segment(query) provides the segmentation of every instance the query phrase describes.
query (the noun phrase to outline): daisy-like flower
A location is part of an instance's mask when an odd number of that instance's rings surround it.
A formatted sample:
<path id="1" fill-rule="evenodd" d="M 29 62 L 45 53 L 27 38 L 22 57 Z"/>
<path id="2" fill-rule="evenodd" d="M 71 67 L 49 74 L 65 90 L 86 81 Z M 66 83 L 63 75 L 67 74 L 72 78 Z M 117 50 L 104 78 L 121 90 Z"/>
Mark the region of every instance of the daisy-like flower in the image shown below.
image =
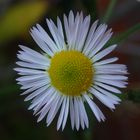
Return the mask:
<path id="1" fill-rule="evenodd" d="M 120 103 L 121 100 L 114 94 L 120 94 L 121 92 L 118 88 L 125 88 L 127 83 L 127 77 L 123 75 L 127 74 L 127 69 L 125 65 L 119 64 L 111 64 L 119 59 L 115 57 L 103 60 L 102 59 L 116 48 L 117 45 L 113 45 L 107 48 L 103 48 L 108 41 L 112 35 L 111 29 L 107 30 L 107 25 L 103 24 L 98 26 L 98 21 L 96 21 L 90 26 L 90 16 L 86 16 L 84 19 L 82 12 L 75 15 L 75 18 L 72 10 L 67 18 L 64 14 L 64 20 L 63 25 L 59 18 L 57 18 L 57 25 L 55 25 L 53 21 L 48 19 L 46 20 L 50 33 L 50 35 L 38 24 L 31 29 L 31 35 L 35 41 L 42 50 L 42 54 L 27 47 L 20 45 L 21 49 L 17 55 L 19 61 L 15 63 L 21 67 L 15 68 L 18 73 L 20 77 L 16 79 L 21 86 L 21 89 L 25 90 L 21 95 L 28 95 L 25 99 L 25 101 L 31 100 L 31 104 L 28 108 L 33 110 L 35 115 L 38 115 L 38 122 L 45 118 L 48 127 L 57 115 L 58 116 L 57 129 L 64 129 L 69 115 L 72 129 L 76 128 L 78 131 L 80 127 L 84 129 L 89 127 L 89 122 L 87 114 L 85 107 L 85 104 L 88 104 L 98 121 L 104 121 L 105 117 L 99 107 L 95 104 L 94 99 L 96 98 L 100 101 L 111 110 L 115 109 L 115 105 Z"/>

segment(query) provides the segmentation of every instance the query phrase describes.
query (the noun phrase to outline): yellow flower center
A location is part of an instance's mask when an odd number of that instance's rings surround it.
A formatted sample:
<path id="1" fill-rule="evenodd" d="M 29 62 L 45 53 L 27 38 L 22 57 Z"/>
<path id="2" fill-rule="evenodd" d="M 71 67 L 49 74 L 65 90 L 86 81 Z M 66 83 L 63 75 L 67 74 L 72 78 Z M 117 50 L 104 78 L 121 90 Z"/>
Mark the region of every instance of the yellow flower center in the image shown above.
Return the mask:
<path id="1" fill-rule="evenodd" d="M 51 84 L 64 95 L 77 96 L 81 95 L 85 91 L 87 91 L 90 86 L 91 86 L 93 74 L 94 73 L 90 59 L 81 53 L 80 52 L 71 50 L 72 51 L 62 51 L 58 53 L 55 54 L 51 60 L 50 68 L 49 68 L 48 72 L 51 80 Z"/>

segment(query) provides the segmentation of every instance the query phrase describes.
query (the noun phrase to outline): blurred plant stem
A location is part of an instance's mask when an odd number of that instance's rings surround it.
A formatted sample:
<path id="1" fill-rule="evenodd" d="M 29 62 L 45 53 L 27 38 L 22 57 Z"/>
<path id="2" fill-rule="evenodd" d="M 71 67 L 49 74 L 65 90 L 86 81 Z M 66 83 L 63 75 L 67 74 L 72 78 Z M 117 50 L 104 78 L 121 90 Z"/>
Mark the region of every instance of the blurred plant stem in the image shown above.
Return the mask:
<path id="1" fill-rule="evenodd" d="M 139 23 L 135 25 L 124 32 L 123 32 L 118 35 L 113 37 L 109 43 L 108 42 L 107 47 L 109 45 L 116 44 L 117 42 L 117 44 L 121 43 L 126 40 L 129 36 L 133 35 L 135 32 L 140 31 L 140 23 Z"/>
<path id="2" fill-rule="evenodd" d="M 106 12 L 102 20 L 102 21 L 106 23 L 107 21 L 108 23 L 108 21 L 112 15 L 113 11 L 114 8 L 117 1 L 118 0 L 110 0 L 110 2 Z"/>

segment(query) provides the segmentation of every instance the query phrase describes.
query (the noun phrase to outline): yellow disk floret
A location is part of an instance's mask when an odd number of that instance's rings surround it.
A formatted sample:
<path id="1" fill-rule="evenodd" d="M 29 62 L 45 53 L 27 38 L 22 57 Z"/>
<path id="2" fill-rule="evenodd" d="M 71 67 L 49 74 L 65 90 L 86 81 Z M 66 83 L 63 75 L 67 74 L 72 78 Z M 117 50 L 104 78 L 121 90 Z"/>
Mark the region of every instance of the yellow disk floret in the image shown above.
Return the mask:
<path id="1" fill-rule="evenodd" d="M 89 58 L 87 57 L 83 54 L 77 51 L 72 51 L 72 50 L 70 51 L 62 51 L 58 53 L 55 54 L 51 60 L 50 68 L 48 70 L 49 75 L 51 80 L 51 84 L 64 95 L 77 96 L 81 95 L 83 93 L 88 90 L 88 89 L 91 85 L 93 76 L 93 71 L 92 64 Z"/>

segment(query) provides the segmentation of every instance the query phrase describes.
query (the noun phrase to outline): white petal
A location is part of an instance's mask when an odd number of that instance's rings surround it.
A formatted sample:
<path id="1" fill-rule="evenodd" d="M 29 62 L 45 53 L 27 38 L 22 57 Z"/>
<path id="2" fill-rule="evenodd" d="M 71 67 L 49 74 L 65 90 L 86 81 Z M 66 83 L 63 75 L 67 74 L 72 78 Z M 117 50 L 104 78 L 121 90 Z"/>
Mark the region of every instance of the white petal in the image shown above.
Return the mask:
<path id="1" fill-rule="evenodd" d="M 20 61 L 19 61 L 17 62 L 16 63 L 16 64 L 22 67 L 34 69 L 38 69 L 45 70 L 49 67 L 47 66 L 39 64 L 29 63 L 28 63 Z"/>
<path id="2" fill-rule="evenodd" d="M 93 57 L 92 60 L 94 63 L 99 60 L 103 58 L 103 57 L 107 55 L 115 49 L 117 45 L 113 45 L 109 47 L 100 52 Z"/>
<path id="3" fill-rule="evenodd" d="M 95 82 L 94 84 L 99 86 L 105 89 L 114 93 L 116 93 L 120 94 L 122 92 L 120 90 L 114 87 L 98 82 Z"/>
<path id="4" fill-rule="evenodd" d="M 34 29 L 34 33 L 35 32 L 37 36 L 38 34 L 38 37 L 44 41 L 47 45 L 46 48 L 43 49 L 47 49 L 47 48 L 53 52 L 53 53 L 57 51 L 58 49 L 55 43 L 54 42 L 45 30 L 38 24 L 36 25 L 38 29 L 38 31 L 35 27 Z"/>
<path id="5" fill-rule="evenodd" d="M 99 41 L 106 30 L 107 26 L 108 25 L 102 24 L 104 25 L 101 24 L 97 29 L 93 35 L 92 38 L 92 40 L 87 48 L 84 53 L 87 55 L 90 53 L 91 49 L 92 49 L 97 46 L 94 44 L 97 44 L 98 41 L 99 43 Z"/>
<path id="6" fill-rule="evenodd" d="M 98 74 L 96 75 L 101 74 L 112 74 L 117 75 L 115 74 L 119 75 L 117 74 L 124 74 L 122 75 L 127 74 L 129 73 L 125 70 L 111 69 L 96 69 L 95 74 Z"/>
<path id="7" fill-rule="evenodd" d="M 75 121 L 75 117 L 74 114 L 75 116 L 74 107 L 73 98 L 71 96 L 70 98 L 70 114 L 71 126 L 73 130 L 74 128 Z"/>
<path id="8" fill-rule="evenodd" d="M 60 95 L 56 102 L 55 101 L 53 107 L 52 105 L 50 111 L 49 112 L 46 120 L 47 126 L 49 126 L 51 122 L 52 122 L 58 111 L 61 105 L 64 98 L 63 96 L 61 97 Z"/>
<path id="9" fill-rule="evenodd" d="M 15 68 L 14 70 L 18 72 L 22 72 L 28 74 L 45 74 L 45 71 L 37 70 L 24 68 Z"/>
<path id="10" fill-rule="evenodd" d="M 104 121 L 105 118 L 103 114 L 99 108 L 97 106 L 88 96 L 88 95 L 85 94 L 83 95 L 90 107 L 92 111 L 95 115 L 95 116 L 99 122 L 102 120 Z"/>
<path id="11" fill-rule="evenodd" d="M 39 74 L 41 75 L 37 75 L 23 76 L 21 77 L 16 79 L 16 81 L 26 81 L 39 80 L 42 78 L 46 77 L 46 75 L 44 74 Z"/>
<path id="12" fill-rule="evenodd" d="M 111 109 L 115 109 L 115 107 L 111 99 L 104 95 L 99 92 L 93 88 L 91 88 L 90 87 L 89 92 L 95 96 L 97 96 L 95 97 L 99 99 L 99 101 L 100 101 L 105 105 Z"/>
<path id="13" fill-rule="evenodd" d="M 50 86 L 46 86 L 42 87 L 38 89 L 31 94 L 27 96 L 24 100 L 24 101 L 28 101 L 32 99 L 40 94 L 41 94 Z"/>
<path id="14" fill-rule="evenodd" d="M 95 32 L 96 26 L 97 28 L 98 20 L 96 20 L 92 25 L 90 29 L 86 40 L 84 50 L 83 48 L 83 52 L 84 54 L 86 50 L 92 40 L 92 37 Z"/>
<path id="15" fill-rule="evenodd" d="M 53 105 L 52 102 L 57 98 L 58 94 L 55 92 L 55 94 L 54 92 L 52 96 L 49 101 L 48 99 L 48 102 L 46 102 L 45 106 L 42 108 L 40 112 L 41 112 L 41 113 L 37 121 L 38 122 L 42 120 L 46 115 L 52 105 Z"/>
<path id="16" fill-rule="evenodd" d="M 47 79 L 41 79 L 39 83 L 36 84 L 38 85 L 33 85 L 37 83 L 32 82 L 34 83 L 24 82 L 20 82 L 16 83 L 22 85 L 21 89 L 27 89 L 29 90 L 27 90 L 20 95 L 23 95 L 28 94 L 28 93 L 33 91 L 37 89 L 46 85 L 50 85 L 49 79 L 47 83 L 46 80 Z M 28 85 L 29 85 L 29 86 L 28 87 Z M 28 88 L 29 88 L 30 89 L 28 89 Z"/>
<path id="17" fill-rule="evenodd" d="M 128 77 L 120 75 L 97 75 L 98 78 L 110 80 L 127 80 L 128 78 Z"/>
<path id="18" fill-rule="evenodd" d="M 24 95 L 28 94 L 37 89 L 39 88 L 35 88 L 35 90 L 33 86 L 32 88 L 29 89 L 20 94 L 20 95 Z M 41 87 L 42 87 L 42 86 L 41 85 Z"/>
<path id="19" fill-rule="evenodd" d="M 98 66 L 107 64 L 117 61 L 119 59 L 116 57 L 112 58 L 111 58 L 98 62 L 94 63 L 94 66 Z"/>
<path id="20" fill-rule="evenodd" d="M 48 37 L 47 39 L 46 35 L 45 37 L 43 33 L 43 36 L 35 27 L 33 30 L 32 28 L 30 35 L 31 33 L 31 35 L 34 40 L 42 50 L 50 56 L 52 57 L 57 50 L 57 49 L 58 48 L 54 47 L 55 45 L 53 42 L 54 46 L 51 48 L 49 47 L 50 43 L 49 45 L 47 44 L 52 42 L 49 40 L 52 40 Z"/>
<path id="21" fill-rule="evenodd" d="M 29 95 L 24 99 L 24 101 L 28 101 L 32 99 L 40 94 L 44 93 L 44 91 L 49 87 L 45 86 L 43 87 L 42 87 L 38 89 Z"/>
<path id="22" fill-rule="evenodd" d="M 76 102 L 78 102 L 76 97 L 74 97 L 74 105 L 75 119 L 76 129 L 79 130 L 80 124 L 80 117 L 79 119 L 80 115 L 79 117 L 78 103 Z"/>
<path id="23" fill-rule="evenodd" d="M 73 30 L 74 20 L 74 15 L 72 11 L 70 11 L 68 18 L 68 20 L 70 32 Z"/>
<path id="24" fill-rule="evenodd" d="M 74 44 L 72 49 L 79 50 L 80 51 L 78 48 L 80 41 L 81 41 L 80 38 L 82 34 L 81 30 L 82 32 L 83 18 L 83 14 L 81 11 L 80 16 L 78 13 L 76 19 L 75 20 L 75 24 L 76 24 L 74 28 L 76 27 L 75 34 L 75 36 L 73 36 L 74 42 Z M 72 32 L 71 33 L 72 35 Z M 74 37 L 75 37 L 75 38 L 74 39 Z"/>
<path id="25" fill-rule="evenodd" d="M 98 42 L 97 40 L 93 47 L 93 50 L 92 48 L 89 54 L 89 57 L 92 57 L 100 51 L 108 41 L 111 37 L 112 35 L 113 34 L 109 32 L 111 32 L 111 29 L 109 30 L 103 34 L 98 38 Z"/>
<path id="26" fill-rule="evenodd" d="M 56 26 L 52 20 L 49 21 L 48 19 L 46 20 L 51 33 L 56 43 L 58 48 L 60 49 L 58 50 L 61 50 L 65 48 L 65 44 L 63 36 L 61 36 L 61 34 Z"/>
<path id="27" fill-rule="evenodd" d="M 56 97 L 54 99 L 51 103 L 49 107 L 49 110 L 47 115 L 46 122 L 47 126 L 49 126 L 53 120 L 57 112 L 54 111 L 59 111 L 55 109 L 57 109 L 58 102 L 60 101 L 61 96 L 57 93 Z"/>
<path id="28" fill-rule="evenodd" d="M 64 38 L 63 27 L 62 29 L 62 24 L 58 16 L 57 18 L 57 22 L 58 30 L 62 37 L 63 38 Z"/>
<path id="29" fill-rule="evenodd" d="M 99 87 L 95 86 L 94 87 L 94 88 L 101 92 L 103 94 L 104 94 L 109 97 L 115 101 L 117 102 L 115 103 L 119 103 L 121 100 L 121 99 L 109 92 Z"/>
<path id="30" fill-rule="evenodd" d="M 69 45 L 69 49 L 75 49 L 76 47 L 77 37 L 79 29 L 80 20 L 81 20 L 79 16 L 79 15 L 78 11 L 77 14 L 75 18 L 75 22 L 74 22 L 72 27 L 71 30 L 71 34 L 73 34 L 71 37 L 71 42 L 69 42 L 70 44 L 71 45 L 67 44 Z"/>
<path id="31" fill-rule="evenodd" d="M 69 97 L 67 97 L 67 99 L 65 107 L 65 114 L 63 120 L 62 127 L 62 131 L 65 127 L 66 123 L 69 111 Z"/>
<path id="32" fill-rule="evenodd" d="M 123 71 L 127 69 L 127 67 L 125 65 L 121 64 L 105 64 L 107 65 L 103 65 L 97 66 L 95 64 L 95 69 L 100 70 L 107 70 L 105 69 L 111 70 L 115 70 L 113 71 L 117 70 L 115 71 L 122 70 Z"/>
<path id="33" fill-rule="evenodd" d="M 89 29 L 90 21 L 90 16 L 89 16 L 85 17 L 85 18 L 82 24 L 80 29 L 78 30 L 80 30 L 79 35 L 77 39 L 78 39 L 77 42 L 79 41 L 79 42 L 76 46 L 80 52 L 81 51 L 82 51 L 84 43 L 85 43 L 85 40 Z"/>
<path id="34" fill-rule="evenodd" d="M 34 114 L 39 115 L 41 112 L 42 106 L 43 108 L 45 104 L 52 98 L 54 92 L 55 94 L 56 91 L 50 88 L 51 89 L 47 89 L 46 91 L 46 95 L 45 93 L 42 100 L 40 100 L 42 101 L 36 104 L 36 101 L 40 99 L 38 98 L 41 98 L 41 96 L 37 97 L 34 99 L 32 100 L 35 101 L 31 103 L 34 104 L 34 106 L 32 107 L 34 111 L 34 113 L 32 114 L 36 115 Z M 47 110 L 49 110 L 51 106 L 52 105 L 49 105 Z"/>
<path id="35" fill-rule="evenodd" d="M 25 83 L 21 82 L 19 83 L 22 85 L 21 89 L 27 89 L 33 87 L 39 86 L 42 85 L 42 86 L 46 85 L 50 83 L 50 80 L 46 78 L 43 79 L 38 81 L 32 82 L 23 82 Z"/>
<path id="36" fill-rule="evenodd" d="M 30 93 L 42 87 L 42 85 L 40 85 L 38 86 L 32 87 L 27 90 L 20 95 L 25 95 Z M 45 83 L 43 86 L 45 86 L 47 84 Z M 48 85 L 50 86 L 49 83 Z"/>
<path id="37" fill-rule="evenodd" d="M 121 88 L 125 88 L 127 83 L 126 82 L 113 80 L 103 79 L 97 76 L 97 77 L 94 78 L 94 82 L 95 81 L 107 84 L 108 85 L 110 85 Z"/>
<path id="38" fill-rule="evenodd" d="M 25 46 L 21 45 L 19 45 L 20 48 L 27 53 L 33 56 L 43 60 L 46 61 L 48 61 L 48 58 L 37 52 Z"/>
<path id="39" fill-rule="evenodd" d="M 70 43 L 70 31 L 67 18 L 65 14 L 64 17 L 64 24 L 66 35 L 68 45 L 69 43 L 70 45 L 69 41 Z"/>
<path id="40" fill-rule="evenodd" d="M 79 101 L 79 103 L 80 107 L 83 114 L 83 119 L 87 128 L 89 127 L 89 122 L 87 114 L 85 109 L 84 104 L 81 98 Z"/>
<path id="41" fill-rule="evenodd" d="M 85 127 L 84 120 L 84 116 L 82 108 L 80 103 L 80 99 L 76 100 L 78 101 L 77 104 L 78 102 L 77 106 L 78 105 L 79 116 L 80 120 L 80 124 L 83 130 Z"/>
<path id="42" fill-rule="evenodd" d="M 63 122 L 63 120 L 65 113 L 65 109 L 67 98 L 64 98 L 61 109 L 59 117 L 57 123 L 57 130 L 59 130 Z"/>
<path id="43" fill-rule="evenodd" d="M 49 61 L 42 61 L 42 60 L 32 56 L 24 52 L 21 52 L 21 54 L 17 54 L 17 56 L 20 60 L 31 63 L 42 65 L 47 66 L 45 67 L 49 66 L 50 62 L 49 64 Z"/>
<path id="44" fill-rule="evenodd" d="M 52 88 L 48 88 L 44 93 L 34 98 L 31 103 L 33 103 L 29 106 L 28 110 L 30 110 L 34 108 L 34 110 L 36 110 L 35 107 L 37 107 L 40 103 L 41 105 L 43 101 L 47 96 L 47 99 L 50 99 L 53 94 L 55 91 L 54 92 Z M 46 101 L 45 102 L 46 104 Z"/>

